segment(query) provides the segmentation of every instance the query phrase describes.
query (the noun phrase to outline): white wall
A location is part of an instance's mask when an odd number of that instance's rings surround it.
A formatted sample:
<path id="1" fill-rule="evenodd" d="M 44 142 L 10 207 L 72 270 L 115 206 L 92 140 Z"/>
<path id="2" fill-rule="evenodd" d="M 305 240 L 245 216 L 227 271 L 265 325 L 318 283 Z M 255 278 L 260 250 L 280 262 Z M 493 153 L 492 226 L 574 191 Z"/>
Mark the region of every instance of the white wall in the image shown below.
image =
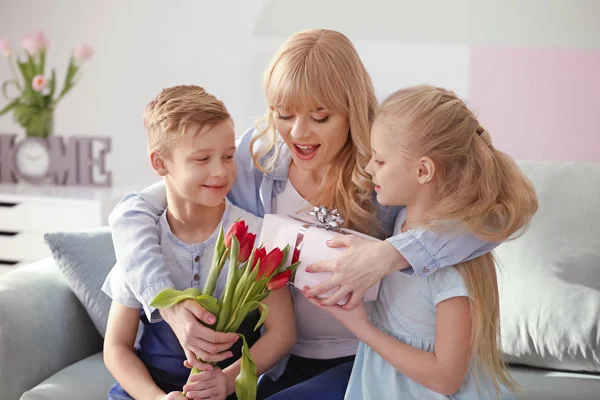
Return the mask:
<path id="1" fill-rule="evenodd" d="M 536 0 L 521 8 L 521 2 L 480 2 L 458 1 L 451 7 L 441 7 L 445 0 L 421 2 L 386 0 L 358 1 L 322 0 L 297 1 L 281 0 L 228 0 L 224 1 L 182 0 L 169 2 L 154 0 L 63 0 L 47 1 L 25 0 L 0 0 L 0 37 L 9 37 L 15 45 L 24 33 L 42 29 L 51 41 L 47 65 L 55 65 L 62 76 L 72 47 L 79 42 L 89 43 L 97 49 L 96 57 L 85 66 L 80 84 L 60 103 L 56 112 L 56 135 L 112 136 L 113 148 L 108 165 L 113 170 L 113 186 L 144 186 L 156 179 L 146 160 L 145 138 L 141 116 L 144 105 L 164 87 L 179 84 L 197 84 L 205 87 L 224 101 L 235 118 L 238 134 L 251 125 L 254 119 L 262 115 L 265 107 L 261 85 L 263 69 L 286 36 L 300 29 L 322 27 L 341 30 L 353 40 L 375 82 L 379 98 L 400 87 L 425 82 L 450 87 L 466 98 L 469 90 L 469 45 L 482 42 L 499 43 L 504 36 L 510 45 L 519 37 L 532 40 L 539 45 L 568 43 L 584 47 L 597 46 L 600 39 L 600 25 L 595 23 L 594 12 L 600 11 L 599 2 L 590 0 L 566 1 Z M 8 115 L 0 118 L 0 132 L 22 132 Z M 10 72 L 5 62 L 0 59 L 0 81 Z M 530 20 L 531 14 L 544 23 L 541 29 Z M 554 42 L 545 35 L 550 31 L 555 38 Z"/>

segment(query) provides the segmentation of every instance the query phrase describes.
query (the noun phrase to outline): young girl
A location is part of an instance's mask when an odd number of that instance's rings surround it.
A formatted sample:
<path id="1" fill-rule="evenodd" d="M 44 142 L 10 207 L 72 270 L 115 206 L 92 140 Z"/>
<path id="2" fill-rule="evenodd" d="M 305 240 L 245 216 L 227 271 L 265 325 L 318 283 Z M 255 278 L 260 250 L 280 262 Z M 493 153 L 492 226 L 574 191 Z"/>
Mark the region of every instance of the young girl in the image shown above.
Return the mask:
<path id="1" fill-rule="evenodd" d="M 398 273 L 384 276 L 377 301 L 368 305 L 368 313 L 362 305 L 349 312 L 338 307 L 322 307 L 341 322 L 361 340 L 345 399 L 467 399 L 512 397 L 509 391 L 516 386 L 508 374 L 499 349 L 499 300 L 495 266 L 492 254 L 488 253 L 473 260 L 440 270 L 425 279 L 417 279 Z M 465 230 L 484 240 L 503 241 L 525 226 L 538 208 L 534 189 L 511 158 L 493 147 L 489 133 L 481 127 L 474 115 L 454 93 L 435 87 L 421 86 L 397 91 L 386 100 L 377 113 L 372 132 L 372 158 L 366 169 L 371 174 L 379 202 L 385 205 L 406 204 L 397 218 L 396 229 L 397 233 L 426 228 L 442 231 Z"/>

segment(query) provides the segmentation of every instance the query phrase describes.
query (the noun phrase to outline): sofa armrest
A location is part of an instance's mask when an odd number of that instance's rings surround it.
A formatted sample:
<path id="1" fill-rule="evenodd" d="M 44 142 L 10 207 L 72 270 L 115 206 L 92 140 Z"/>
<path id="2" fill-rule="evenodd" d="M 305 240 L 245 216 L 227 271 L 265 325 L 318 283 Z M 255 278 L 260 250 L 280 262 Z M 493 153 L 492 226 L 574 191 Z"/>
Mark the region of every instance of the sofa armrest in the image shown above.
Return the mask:
<path id="1" fill-rule="evenodd" d="M 16 269 L 0 276 L 0 384 L 2 400 L 18 400 L 22 393 L 30 389 L 50 376 L 75 362 L 102 350 L 102 340 L 83 307 L 73 293 L 52 259 L 48 258 Z"/>

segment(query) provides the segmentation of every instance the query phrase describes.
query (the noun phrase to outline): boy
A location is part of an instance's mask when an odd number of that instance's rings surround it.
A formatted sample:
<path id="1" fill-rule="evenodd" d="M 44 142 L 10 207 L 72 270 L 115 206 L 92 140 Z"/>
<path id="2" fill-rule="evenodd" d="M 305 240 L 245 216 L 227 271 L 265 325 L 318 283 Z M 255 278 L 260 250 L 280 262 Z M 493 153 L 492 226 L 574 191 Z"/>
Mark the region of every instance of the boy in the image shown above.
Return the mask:
<path id="1" fill-rule="evenodd" d="M 225 230 L 237 219 L 242 219 L 249 225 L 249 231 L 259 233 L 262 220 L 230 204 L 226 196 L 236 176 L 236 167 L 234 163 L 235 137 L 232 120 L 223 103 L 198 86 L 177 86 L 163 90 L 146 108 L 144 118 L 152 167 L 165 181 L 168 205 L 157 225 L 162 255 L 169 270 L 174 289 L 181 290 L 191 287 L 202 289 L 208 275 L 219 228 L 222 224 Z M 109 391 L 108 399 L 183 399 L 181 392 L 191 371 L 184 364 L 186 354 L 168 324 L 161 319 L 157 311 L 145 310 L 128 287 L 125 279 L 115 267 L 106 279 L 103 289 L 113 300 L 109 316 L 104 346 L 104 362 L 118 382 Z M 287 287 L 272 293 L 265 301 L 270 310 L 263 336 L 253 330 L 258 318 L 256 313 L 248 317 L 239 330 L 248 340 L 250 345 L 261 343 L 252 353 L 258 365 L 270 367 L 291 350 L 295 341 L 295 324 L 290 294 Z M 189 398 L 235 398 L 235 379 L 239 371 L 241 343 L 236 343 L 231 352 L 232 357 L 220 363 L 212 370 L 197 375 L 185 388 Z M 213 296 L 218 297 L 224 289 L 228 273 L 222 272 Z M 139 341 L 134 345 L 140 317 L 144 326 Z M 237 335 L 233 335 L 232 345 L 237 339 Z"/>

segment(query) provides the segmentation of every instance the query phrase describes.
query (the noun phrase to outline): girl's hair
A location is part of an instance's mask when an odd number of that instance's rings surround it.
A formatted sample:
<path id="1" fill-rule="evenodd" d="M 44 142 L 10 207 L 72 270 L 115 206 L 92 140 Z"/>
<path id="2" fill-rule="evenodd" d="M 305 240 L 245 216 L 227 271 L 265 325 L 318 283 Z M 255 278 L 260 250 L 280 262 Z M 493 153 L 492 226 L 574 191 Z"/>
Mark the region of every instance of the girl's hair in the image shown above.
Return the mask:
<path id="1" fill-rule="evenodd" d="M 479 238 L 493 242 L 507 240 L 523 230 L 537 210 L 537 197 L 532 184 L 522 173 L 513 159 L 493 147 L 489 132 L 481 127 L 476 117 L 454 93 L 444 89 L 428 86 L 418 86 L 397 91 L 386 99 L 377 113 L 377 119 L 391 126 L 391 133 L 402 129 L 402 135 L 398 135 L 397 143 L 399 150 L 411 159 L 427 156 L 433 160 L 435 167 L 433 182 L 435 194 L 435 201 L 417 225 L 437 229 L 457 228 L 466 230 Z M 456 266 L 468 289 L 471 301 L 473 326 L 471 345 L 471 355 L 477 357 L 498 390 L 500 382 L 513 389 L 517 386 L 507 372 L 500 349 L 499 334 L 499 297 L 496 271 L 493 255 L 489 253 Z M 460 225 L 443 223 L 439 221 L 458 221 Z"/>
<path id="2" fill-rule="evenodd" d="M 251 140 L 251 153 L 256 167 L 264 173 L 272 170 L 277 161 L 281 139 L 276 131 L 274 123 L 274 108 L 281 107 L 291 111 L 308 110 L 321 106 L 348 117 L 350 130 L 348 141 L 327 167 L 322 185 L 328 190 L 321 190 L 318 198 L 307 199 L 312 205 L 323 205 L 338 209 L 346 221 L 344 226 L 372 235 L 381 235 L 382 231 L 376 217 L 376 209 L 372 195 L 374 186 L 365 168 L 371 156 L 370 143 L 370 131 L 377 103 L 371 79 L 352 44 L 347 37 L 336 31 L 318 29 L 296 33 L 283 44 L 267 69 L 264 78 L 264 88 L 269 106 L 266 116 L 257 126 L 258 133 Z"/>

